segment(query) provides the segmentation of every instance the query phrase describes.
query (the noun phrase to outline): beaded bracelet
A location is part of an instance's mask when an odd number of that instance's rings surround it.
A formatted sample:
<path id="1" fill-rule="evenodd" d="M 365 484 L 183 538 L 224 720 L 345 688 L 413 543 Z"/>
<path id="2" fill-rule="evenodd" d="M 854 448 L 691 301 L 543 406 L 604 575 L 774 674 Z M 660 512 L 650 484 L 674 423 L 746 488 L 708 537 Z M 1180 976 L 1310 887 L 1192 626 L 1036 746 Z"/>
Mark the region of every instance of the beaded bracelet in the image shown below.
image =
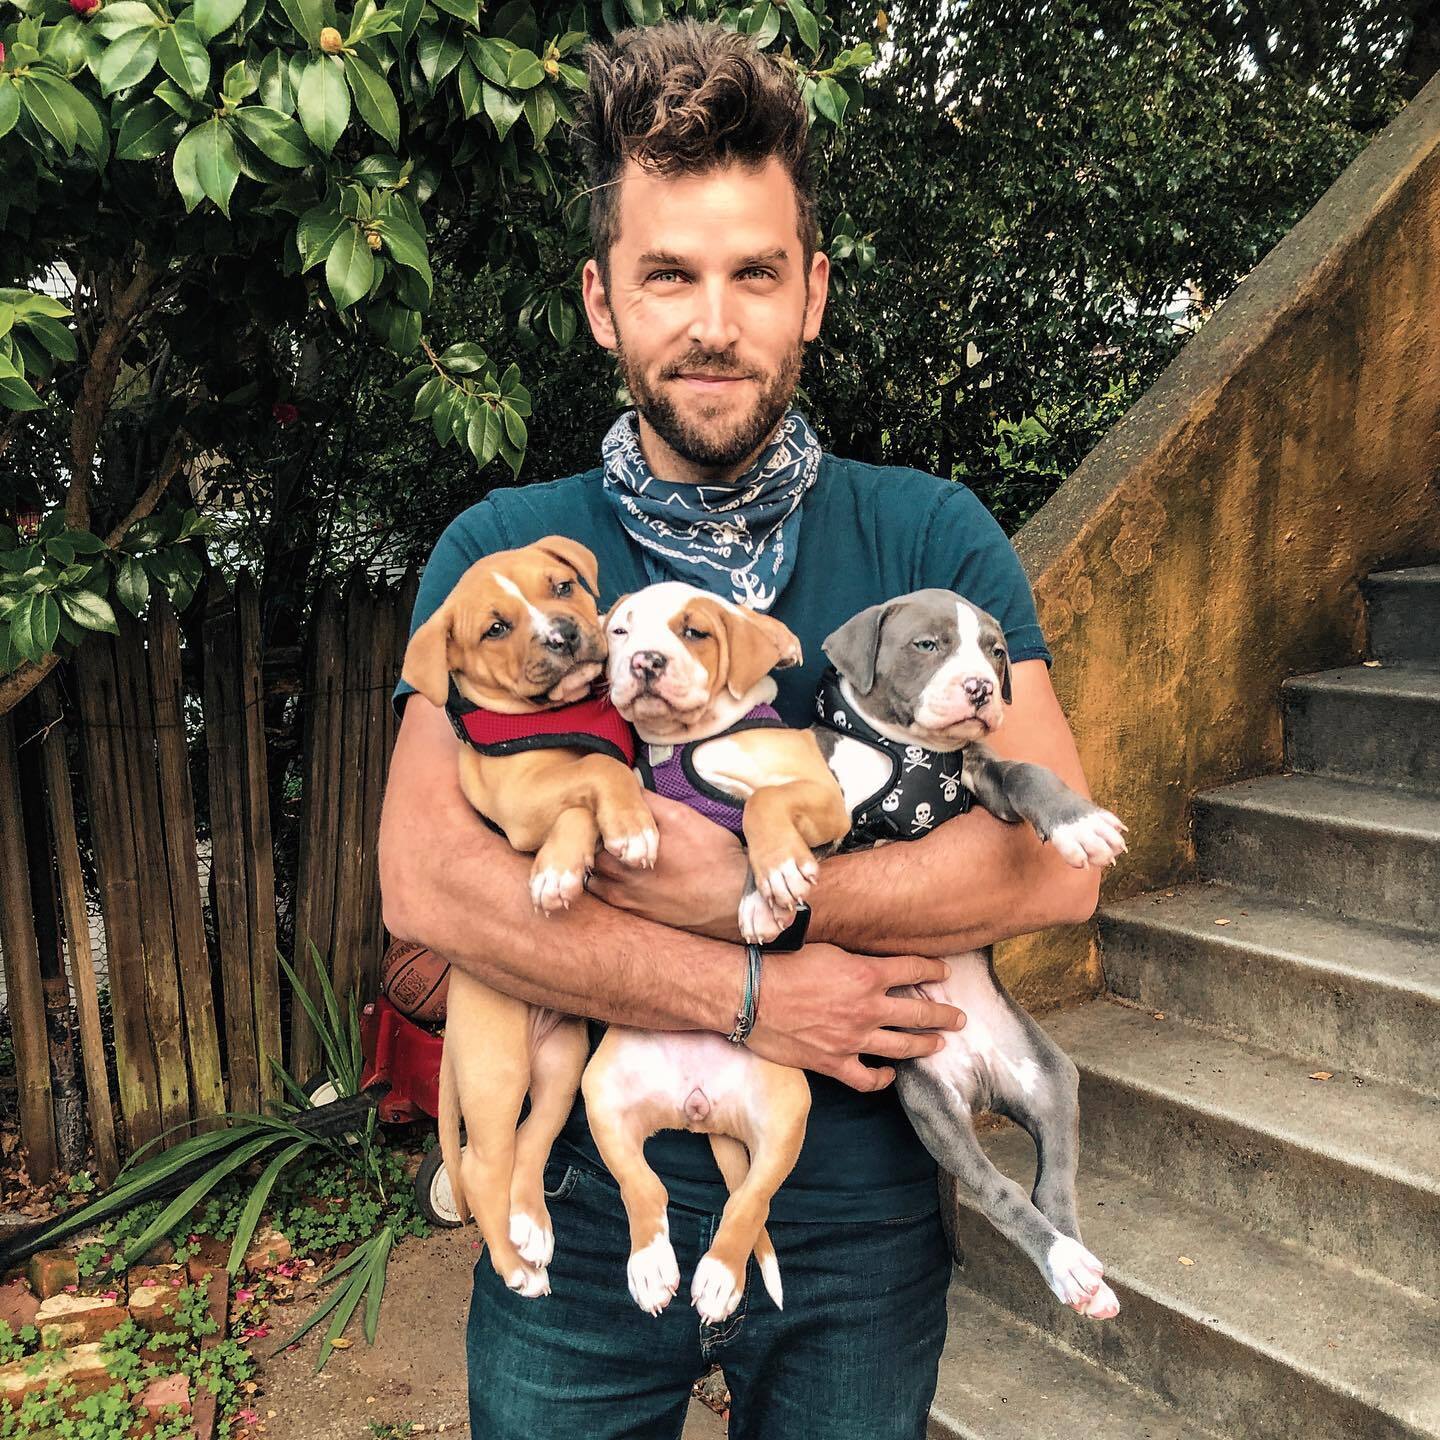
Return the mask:
<path id="1" fill-rule="evenodd" d="M 763 953 L 759 945 L 747 943 L 745 985 L 735 1027 L 728 1037 L 729 1041 L 736 1044 L 745 1044 L 755 1024 L 758 1000 Z"/>

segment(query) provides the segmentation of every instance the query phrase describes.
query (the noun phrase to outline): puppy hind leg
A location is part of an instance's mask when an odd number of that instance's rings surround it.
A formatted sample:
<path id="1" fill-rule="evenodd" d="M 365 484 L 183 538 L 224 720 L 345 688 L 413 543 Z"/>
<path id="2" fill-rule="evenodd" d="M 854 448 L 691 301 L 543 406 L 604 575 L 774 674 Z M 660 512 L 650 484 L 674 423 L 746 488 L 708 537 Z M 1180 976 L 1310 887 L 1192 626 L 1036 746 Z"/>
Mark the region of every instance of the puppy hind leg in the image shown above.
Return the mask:
<path id="1" fill-rule="evenodd" d="M 733 1137 L 715 1134 L 709 1136 L 713 1154 L 725 1180 L 727 1188 L 732 1194 L 744 1183 L 749 1169 L 749 1156 L 743 1144 Z M 762 1226 L 752 1253 L 758 1265 L 764 1285 L 778 1309 L 783 1309 L 783 1290 L 775 1249 L 766 1229 Z"/>
<path id="2" fill-rule="evenodd" d="M 437 1124 L 438 1137 L 444 1165 L 451 1184 L 451 1190 L 457 1213 L 462 1224 L 471 1218 L 471 1212 L 465 1198 L 461 1164 L 462 1147 L 460 1134 L 461 1120 L 457 1085 L 454 1073 L 452 1044 L 447 1040 L 442 1049 L 439 1086 Z"/>
<path id="3" fill-rule="evenodd" d="M 553 1229 L 544 1197 L 543 1173 L 552 1147 L 572 1108 L 589 1052 L 585 1022 L 566 1017 L 543 1039 L 531 1056 L 530 1111 L 517 1132 L 510 1207 L 510 1236 L 523 1260 L 540 1267 L 548 1266 L 554 1247 Z"/>

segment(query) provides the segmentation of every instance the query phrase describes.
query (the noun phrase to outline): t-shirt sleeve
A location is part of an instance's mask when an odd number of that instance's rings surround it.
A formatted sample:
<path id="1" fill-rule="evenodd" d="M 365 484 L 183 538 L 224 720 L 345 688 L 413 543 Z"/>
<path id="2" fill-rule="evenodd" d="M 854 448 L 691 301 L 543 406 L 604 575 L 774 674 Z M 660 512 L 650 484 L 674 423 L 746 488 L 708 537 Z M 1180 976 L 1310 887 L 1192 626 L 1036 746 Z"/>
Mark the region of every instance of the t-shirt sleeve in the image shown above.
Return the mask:
<path id="1" fill-rule="evenodd" d="M 973 492 L 959 482 L 950 483 L 940 497 L 928 521 L 924 585 L 954 590 L 995 617 L 1004 633 L 1012 662 L 1042 658 L 1048 667 L 1054 663 L 1042 633 L 1030 584 L 1018 557 L 1003 529 Z"/>
<path id="2" fill-rule="evenodd" d="M 489 501 L 482 501 L 459 515 L 439 537 L 423 570 L 409 627 L 410 637 L 439 608 L 463 573 L 473 564 L 486 555 L 509 547 L 498 513 Z M 403 713 L 405 699 L 416 690 L 401 678 L 392 694 L 392 705 L 398 717 Z"/>

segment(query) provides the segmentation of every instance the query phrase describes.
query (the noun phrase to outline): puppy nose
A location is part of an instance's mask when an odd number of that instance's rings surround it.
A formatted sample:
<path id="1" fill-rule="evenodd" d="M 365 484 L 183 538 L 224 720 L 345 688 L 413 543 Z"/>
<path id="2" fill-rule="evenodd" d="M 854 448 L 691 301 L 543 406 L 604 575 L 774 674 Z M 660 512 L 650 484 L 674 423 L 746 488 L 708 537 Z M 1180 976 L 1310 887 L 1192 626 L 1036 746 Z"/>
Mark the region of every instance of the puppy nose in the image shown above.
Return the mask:
<path id="1" fill-rule="evenodd" d="M 576 653 L 580 640 L 579 628 L 575 621 L 568 617 L 562 616 L 551 620 L 551 631 L 545 642 L 546 647 L 551 650 L 572 655 Z"/>
<path id="2" fill-rule="evenodd" d="M 990 679 L 982 677 L 970 677 L 964 681 L 963 688 L 967 696 L 975 707 L 979 708 L 989 701 L 993 692 L 993 683 Z"/>
<path id="3" fill-rule="evenodd" d="M 637 676 L 658 676 L 666 669 L 667 658 L 663 653 L 653 650 L 644 650 L 636 653 L 631 659 L 630 668 Z"/>

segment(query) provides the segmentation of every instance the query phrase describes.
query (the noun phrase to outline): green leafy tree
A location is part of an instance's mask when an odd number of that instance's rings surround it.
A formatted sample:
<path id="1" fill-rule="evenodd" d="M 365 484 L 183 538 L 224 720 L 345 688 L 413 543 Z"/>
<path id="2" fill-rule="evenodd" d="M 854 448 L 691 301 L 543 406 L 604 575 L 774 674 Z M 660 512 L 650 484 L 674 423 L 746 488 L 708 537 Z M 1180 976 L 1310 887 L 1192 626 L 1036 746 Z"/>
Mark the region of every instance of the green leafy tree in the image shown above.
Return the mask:
<path id="1" fill-rule="evenodd" d="M 833 27 L 803 0 L 719 7 L 704 0 L 508 0 L 492 12 L 478 0 L 362 0 L 346 13 L 331 0 L 17 0 L 19 19 L 0 30 L 0 221 L 10 242 L 1 264 L 19 287 L 0 293 L 0 404 L 12 412 L 0 448 L 16 447 L 17 473 L 49 477 L 63 455 L 63 520 L 46 513 L 55 478 L 11 498 L 43 515 L 38 532 L 0 531 L 0 712 L 12 707 L 86 630 L 114 627 L 113 597 L 135 609 L 154 580 L 183 602 L 199 573 L 192 540 L 204 527 L 183 507 L 141 546 L 132 533 L 175 490 L 218 499 L 236 437 L 282 433 L 304 418 L 291 387 L 365 347 L 410 362 L 395 392 L 440 447 L 455 446 L 473 468 L 498 464 L 518 478 L 529 443 L 530 394 L 517 361 L 504 363 L 468 334 L 464 315 L 437 305 L 436 275 L 523 268 L 540 247 L 535 230 L 559 234 L 566 263 L 547 285 L 511 287 L 504 298 L 519 332 L 541 329 L 563 347 L 579 333 L 573 274 L 586 249 L 586 201 L 565 139 L 585 73 L 573 62 L 588 36 L 684 13 L 718 20 L 781 52 L 796 71 L 823 137 L 859 107 L 869 46 L 839 47 Z M 67 548 L 91 558 L 67 564 Z"/>

